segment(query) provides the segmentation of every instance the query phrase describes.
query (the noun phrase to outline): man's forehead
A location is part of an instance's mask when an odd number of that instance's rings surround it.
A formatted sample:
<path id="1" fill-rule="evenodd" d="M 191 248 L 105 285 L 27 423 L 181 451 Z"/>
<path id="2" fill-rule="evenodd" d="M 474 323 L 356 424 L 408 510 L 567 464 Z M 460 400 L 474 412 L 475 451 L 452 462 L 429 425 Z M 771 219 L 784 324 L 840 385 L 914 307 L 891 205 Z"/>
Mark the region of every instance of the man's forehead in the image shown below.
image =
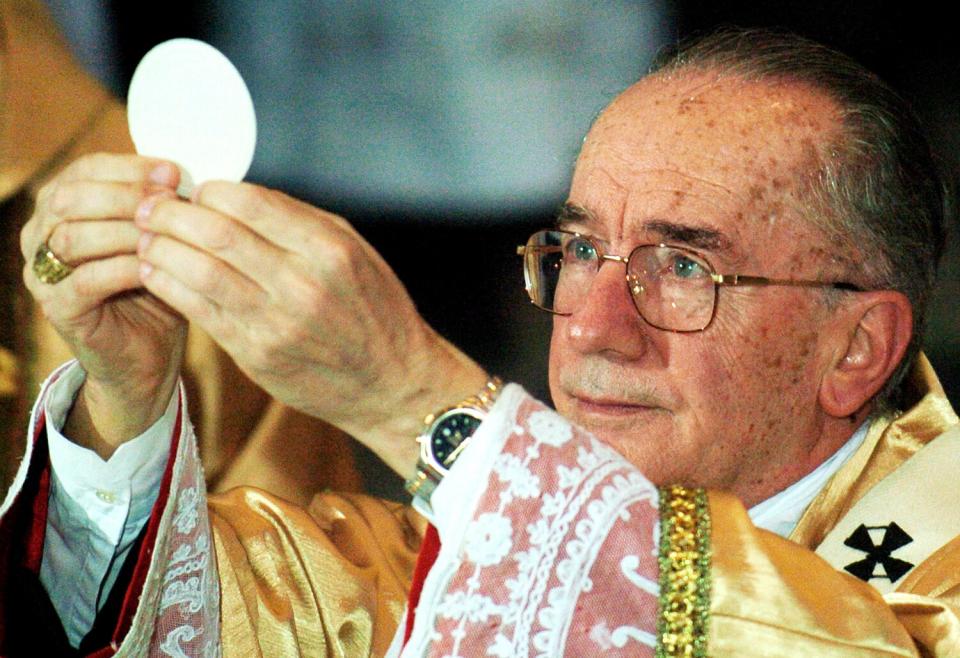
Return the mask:
<path id="1" fill-rule="evenodd" d="M 804 161 L 829 142 L 839 126 L 840 112 L 836 104 L 823 93 L 805 84 L 787 81 L 751 81 L 732 75 L 703 71 L 680 72 L 670 75 L 652 75 L 637 82 L 615 99 L 601 114 L 585 141 L 585 149 L 610 138 L 625 146 L 619 155 L 629 160 L 629 147 L 648 149 L 647 156 L 661 154 L 663 162 L 671 162 L 671 154 L 699 154 L 702 161 L 712 164 L 719 161 L 743 162 L 778 151 L 783 159 Z"/>
<path id="2" fill-rule="evenodd" d="M 718 230 L 736 244 L 741 230 L 754 231 L 774 226 L 797 208 L 795 193 L 820 171 L 823 155 L 839 123 L 836 105 L 822 94 L 798 83 L 754 82 L 710 72 L 694 72 L 646 78 L 627 90 L 604 111 L 587 137 L 574 176 L 570 200 L 605 220 L 608 230 L 633 233 L 642 225 L 659 218 Z M 619 227 L 612 227 L 611 220 L 619 214 Z"/>

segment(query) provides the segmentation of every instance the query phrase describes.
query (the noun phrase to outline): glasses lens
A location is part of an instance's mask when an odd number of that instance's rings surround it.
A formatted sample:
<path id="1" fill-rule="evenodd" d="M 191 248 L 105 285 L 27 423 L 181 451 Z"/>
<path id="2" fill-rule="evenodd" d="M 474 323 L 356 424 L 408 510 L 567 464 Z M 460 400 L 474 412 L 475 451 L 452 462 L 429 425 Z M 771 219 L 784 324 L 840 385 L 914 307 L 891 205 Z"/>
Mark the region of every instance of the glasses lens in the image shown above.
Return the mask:
<path id="1" fill-rule="evenodd" d="M 535 233 L 526 244 L 524 266 L 527 291 L 534 303 L 544 309 L 563 314 L 572 313 L 589 289 L 592 279 L 598 268 L 598 254 L 595 246 L 586 238 L 564 231 L 546 230 Z"/>
<path id="2" fill-rule="evenodd" d="M 628 268 L 628 283 L 635 306 L 645 320 L 656 327 L 676 331 L 696 331 L 704 329 L 710 322 L 714 309 L 716 289 L 709 264 L 693 252 L 673 247 L 651 245 L 638 247 L 630 256 Z"/>

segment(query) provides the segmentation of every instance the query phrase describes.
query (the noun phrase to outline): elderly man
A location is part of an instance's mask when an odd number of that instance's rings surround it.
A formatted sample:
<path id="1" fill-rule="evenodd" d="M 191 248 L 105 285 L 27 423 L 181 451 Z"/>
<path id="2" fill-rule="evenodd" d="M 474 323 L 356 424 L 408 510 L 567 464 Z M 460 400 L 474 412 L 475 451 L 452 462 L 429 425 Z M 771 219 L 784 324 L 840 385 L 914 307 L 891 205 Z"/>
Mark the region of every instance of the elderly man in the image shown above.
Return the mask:
<path id="1" fill-rule="evenodd" d="M 488 375 L 425 325 L 390 269 L 345 221 L 279 194 L 250 185 L 206 184 L 189 201 L 174 197 L 178 173 L 169 163 L 106 155 L 79 160 L 49 186 L 22 238 L 26 283 L 81 362 L 55 373 L 34 413 L 34 445 L 3 508 L 8 565 L 38 573 L 72 643 L 100 625 L 123 651 L 176 655 L 247 651 L 271 654 L 516 655 L 955 655 L 960 649 L 958 612 L 957 421 L 917 346 L 942 239 L 944 196 L 926 145 L 904 105 L 873 76 L 834 52 L 789 36 L 728 31 L 683 49 L 617 98 L 591 127 L 557 228 L 536 232 L 521 250 L 531 299 L 555 315 L 549 381 L 559 415 Z M 400 630 L 393 633 L 407 576 L 400 525 L 357 500 L 354 517 L 295 509 L 251 491 L 211 499 L 207 515 L 182 394 L 174 395 L 181 360 L 180 315 L 204 327 L 252 378 L 281 400 L 351 432 L 409 480 L 415 506 L 430 519 Z M 149 518 L 123 567 L 110 570 L 91 592 L 59 580 L 105 532 L 76 529 L 86 500 L 60 472 L 63 450 L 81 450 L 63 437 L 128 471 Z M 95 230 L 108 217 L 117 231 Z"/>

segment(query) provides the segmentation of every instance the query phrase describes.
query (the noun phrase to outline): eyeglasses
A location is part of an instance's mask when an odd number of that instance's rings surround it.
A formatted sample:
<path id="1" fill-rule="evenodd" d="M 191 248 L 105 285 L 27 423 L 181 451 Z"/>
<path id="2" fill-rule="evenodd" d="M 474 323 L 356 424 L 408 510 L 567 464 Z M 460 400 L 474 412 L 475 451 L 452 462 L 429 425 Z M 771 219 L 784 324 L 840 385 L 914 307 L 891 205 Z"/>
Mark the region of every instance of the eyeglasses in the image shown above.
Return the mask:
<path id="1" fill-rule="evenodd" d="M 709 326 L 715 313 L 718 286 L 759 286 L 770 285 L 829 288 L 852 291 L 863 291 L 853 283 L 776 279 L 736 274 L 718 274 L 703 256 L 686 248 L 664 244 L 648 244 L 635 247 L 626 258 L 605 253 L 595 239 L 578 233 L 560 230 L 542 230 L 532 234 L 525 246 L 517 247 L 517 254 L 523 256 L 526 289 L 533 303 L 540 308 L 559 315 L 571 315 L 588 295 L 594 279 L 604 261 L 620 262 L 626 266 L 626 283 L 635 308 L 645 321 L 656 328 L 676 332 L 702 331 Z"/>

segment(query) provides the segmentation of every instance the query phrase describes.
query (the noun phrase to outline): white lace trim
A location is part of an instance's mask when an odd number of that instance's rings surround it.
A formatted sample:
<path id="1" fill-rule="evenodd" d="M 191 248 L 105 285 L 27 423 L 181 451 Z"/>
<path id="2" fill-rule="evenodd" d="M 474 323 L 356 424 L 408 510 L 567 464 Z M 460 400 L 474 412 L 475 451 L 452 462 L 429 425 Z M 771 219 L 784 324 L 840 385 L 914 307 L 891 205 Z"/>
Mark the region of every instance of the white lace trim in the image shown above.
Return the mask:
<path id="1" fill-rule="evenodd" d="M 571 622 L 581 593 L 592 591 L 591 570 L 613 524 L 630 519 L 630 506 L 643 501 L 655 512 L 658 503 L 656 489 L 616 452 L 592 438 L 576 441 L 575 464 L 556 463 L 556 457 L 540 460 L 545 453 L 562 449 L 574 438 L 574 429 L 557 413 L 544 409 L 519 419 L 512 427 L 501 427 L 500 437 L 483 436 L 489 450 L 497 450 L 509 438 L 511 447 L 521 446 L 519 451 L 504 451 L 492 460 L 492 474 L 485 490 L 497 494 L 490 505 L 477 507 L 460 537 L 446 537 L 437 562 L 425 584 L 413 634 L 403 656 L 422 656 L 443 646 L 443 658 L 463 658 L 481 651 L 490 656 L 550 658 L 563 655 Z M 612 631 L 597 623 L 590 633 L 596 646 L 622 647 L 632 640 L 654 647 L 653 633 L 621 624 Z M 657 583 L 637 573 L 638 555 L 624 557 L 621 578 L 656 601 Z M 518 406 L 525 394 L 516 387 L 506 390 L 496 410 L 516 419 Z M 469 645 L 469 637 L 481 626 L 498 628 L 487 646 Z M 653 523 L 647 560 L 656 558 L 656 523 Z M 529 501 L 523 513 L 514 508 L 524 501 Z"/>

